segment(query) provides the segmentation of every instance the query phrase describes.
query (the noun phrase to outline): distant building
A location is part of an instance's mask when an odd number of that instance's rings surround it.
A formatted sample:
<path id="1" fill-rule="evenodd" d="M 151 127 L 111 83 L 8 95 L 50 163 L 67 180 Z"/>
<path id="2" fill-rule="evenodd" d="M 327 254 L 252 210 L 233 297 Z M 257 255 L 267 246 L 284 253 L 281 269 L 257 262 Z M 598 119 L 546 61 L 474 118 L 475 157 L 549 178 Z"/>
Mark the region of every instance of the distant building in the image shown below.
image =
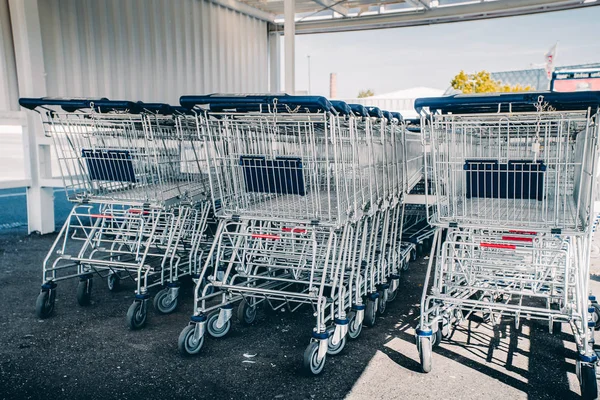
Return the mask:
<path id="1" fill-rule="evenodd" d="M 413 88 L 363 98 L 341 99 L 347 103 L 352 104 L 361 104 L 367 106 L 373 106 L 385 110 L 393 112 L 400 112 L 404 118 L 416 118 L 417 114 L 414 108 L 414 103 L 415 99 L 423 97 L 438 97 L 444 95 L 445 90 L 425 87 L 417 87 Z"/>
<path id="2" fill-rule="evenodd" d="M 520 85 L 524 87 L 529 85 L 536 90 L 542 91 L 549 90 L 550 81 L 547 77 L 546 72 L 544 68 L 538 68 L 534 69 L 530 69 L 513 71 L 495 72 L 491 73 L 492 79 L 501 81 L 502 84 L 510 85 L 511 86 Z M 592 63 L 588 64 L 583 64 L 557 67 L 556 71 L 565 70 L 569 70 L 593 68 L 600 68 L 600 63 Z"/>

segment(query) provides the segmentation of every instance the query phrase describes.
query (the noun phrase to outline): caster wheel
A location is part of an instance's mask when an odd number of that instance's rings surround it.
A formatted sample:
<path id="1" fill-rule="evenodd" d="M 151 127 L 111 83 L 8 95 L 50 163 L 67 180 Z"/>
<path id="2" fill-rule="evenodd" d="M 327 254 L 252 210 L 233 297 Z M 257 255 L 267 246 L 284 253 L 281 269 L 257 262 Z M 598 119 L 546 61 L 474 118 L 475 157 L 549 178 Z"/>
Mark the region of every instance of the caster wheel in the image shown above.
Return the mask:
<path id="1" fill-rule="evenodd" d="M 364 317 L 364 324 L 369 327 L 373 327 L 375 325 L 376 319 L 377 302 L 379 299 L 372 300 L 370 299 L 366 301 L 366 305 Z"/>
<path id="2" fill-rule="evenodd" d="M 216 338 L 220 338 L 225 336 L 230 331 L 231 325 L 231 320 L 229 320 L 220 328 L 216 326 L 219 316 L 220 311 L 216 311 L 209 315 L 207 322 L 207 328 L 208 332 L 212 337 Z"/>
<path id="3" fill-rule="evenodd" d="M 328 340 L 328 345 L 327 354 L 332 355 L 336 355 L 340 353 L 344 348 L 346 343 L 346 338 L 345 336 L 335 345 L 332 344 L 333 335 L 335 330 L 335 325 L 328 328 L 327 331 L 329 335 Z"/>
<path id="4" fill-rule="evenodd" d="M 598 395 L 597 380 L 596 373 L 596 369 L 594 365 L 585 363 L 586 364 L 580 364 L 579 370 L 580 374 L 580 381 L 581 395 L 583 399 L 597 399 Z"/>
<path id="5" fill-rule="evenodd" d="M 304 353 L 303 360 L 303 368 L 306 373 L 310 375 L 317 375 L 321 373 L 325 365 L 326 355 L 320 361 L 318 358 L 319 342 L 311 342 L 306 349 Z"/>
<path id="6" fill-rule="evenodd" d="M 349 323 L 348 330 L 348 337 L 353 340 L 358 338 L 362 330 L 362 323 L 357 326 L 353 326 L 355 325 L 356 313 L 352 312 L 348 314 Z"/>
<path id="7" fill-rule="evenodd" d="M 418 336 L 417 341 L 418 339 L 418 346 L 419 354 L 422 370 L 425 374 L 426 373 L 430 372 L 432 367 L 432 345 L 430 337 L 424 336 Z"/>
<path id="8" fill-rule="evenodd" d="M 198 340 L 194 336 L 195 325 L 187 325 L 181 332 L 179 336 L 178 343 L 178 347 L 180 354 L 185 356 L 198 354 L 201 349 L 203 345 L 204 341 L 204 334 Z"/>
<path id="9" fill-rule="evenodd" d="M 590 306 L 594 308 L 594 312 L 592 313 L 591 314 L 592 321 L 596 324 L 594 328 L 596 331 L 600 330 L 600 304 L 596 303 L 592 303 Z"/>
<path id="10" fill-rule="evenodd" d="M 388 304 L 389 302 L 393 302 L 396 298 L 398 294 L 399 290 L 399 286 L 397 283 L 396 287 L 397 288 L 393 291 L 388 290 L 387 300 Z"/>
<path id="11" fill-rule="evenodd" d="M 432 348 L 436 348 L 437 347 L 441 344 L 442 338 L 442 332 L 441 325 L 440 327 L 432 336 Z"/>
<path id="12" fill-rule="evenodd" d="M 84 280 L 80 280 L 78 284 L 77 291 L 77 301 L 80 306 L 86 306 L 90 305 L 91 301 L 92 279 L 86 279 Z"/>
<path id="13" fill-rule="evenodd" d="M 147 312 L 144 300 L 138 301 L 137 300 L 132 303 L 127 312 L 127 316 L 126 316 L 129 327 L 133 330 L 137 330 L 142 328 L 145 326 L 147 319 Z"/>
<path id="14" fill-rule="evenodd" d="M 48 318 L 52 314 L 54 310 L 56 293 L 56 289 L 41 291 L 37 298 L 36 303 L 36 314 L 38 318 L 43 319 Z"/>
<path id="15" fill-rule="evenodd" d="M 109 290 L 109 291 L 114 292 L 118 291 L 120 288 L 121 284 L 121 280 L 116 272 L 111 272 L 107 277 L 107 286 Z"/>
<path id="16" fill-rule="evenodd" d="M 387 307 L 388 297 L 388 289 L 384 289 L 380 291 L 379 290 L 378 306 L 377 310 L 377 314 L 382 315 L 384 315 Z"/>
<path id="17" fill-rule="evenodd" d="M 238 307 L 237 313 L 237 317 L 240 322 L 245 325 L 249 325 L 253 323 L 256 319 L 257 311 L 256 306 L 249 304 L 246 300 L 242 300 Z"/>
<path id="18" fill-rule="evenodd" d="M 153 303 L 155 309 L 161 314 L 169 314 L 173 312 L 177 308 L 178 302 L 178 298 L 176 297 L 173 298 L 170 293 L 172 291 L 168 288 L 164 288 L 157 293 L 154 298 Z"/>

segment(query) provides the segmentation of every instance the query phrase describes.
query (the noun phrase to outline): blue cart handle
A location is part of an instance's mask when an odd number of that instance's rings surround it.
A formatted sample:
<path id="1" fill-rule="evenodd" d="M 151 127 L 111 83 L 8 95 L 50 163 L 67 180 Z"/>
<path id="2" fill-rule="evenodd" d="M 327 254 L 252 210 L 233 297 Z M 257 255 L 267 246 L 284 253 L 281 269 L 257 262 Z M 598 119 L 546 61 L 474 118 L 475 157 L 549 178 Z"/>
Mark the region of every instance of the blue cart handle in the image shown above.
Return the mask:
<path id="1" fill-rule="evenodd" d="M 277 111 L 283 112 L 290 111 L 294 112 L 298 108 L 301 110 L 307 109 L 312 112 L 322 111 L 327 112 L 334 112 L 334 107 L 325 97 L 319 96 L 293 96 L 285 94 L 277 95 L 246 95 L 216 94 L 192 96 L 184 96 L 180 97 L 180 105 L 186 108 L 191 109 L 197 106 L 208 106 L 211 111 L 237 110 L 242 112 L 251 111 L 265 111 L 276 106 Z"/>
<path id="2" fill-rule="evenodd" d="M 90 107 L 90 102 L 101 101 L 106 101 L 106 98 L 95 99 L 87 98 L 59 98 L 44 97 L 40 98 L 19 98 L 19 105 L 30 110 L 34 110 L 39 107 L 49 106 L 52 107 L 62 107 L 65 111 L 72 112 L 81 109 L 85 109 Z"/>
<path id="3" fill-rule="evenodd" d="M 420 98 L 415 100 L 415 109 L 420 115 L 426 107 L 433 113 L 437 111 L 444 113 L 485 113 L 508 112 L 524 112 L 537 111 L 539 100 L 558 111 L 573 110 L 585 110 L 590 107 L 595 108 L 600 107 L 600 91 L 588 91 L 586 92 L 574 92 L 570 93 L 552 92 L 497 93 L 493 94 L 459 95 L 429 98 Z"/>
<path id="4" fill-rule="evenodd" d="M 90 104 L 96 112 L 105 113 L 117 111 L 126 112 L 132 114 L 138 114 L 141 110 L 140 103 L 136 103 L 131 101 L 121 100 L 99 100 L 95 101 L 91 101 Z"/>
<path id="5" fill-rule="evenodd" d="M 377 118 L 383 118 L 384 116 L 382 110 L 377 107 L 367 107 L 367 110 L 369 114 L 369 116 Z"/>
<path id="6" fill-rule="evenodd" d="M 357 104 L 349 104 L 350 107 L 352 111 L 356 116 L 363 117 L 368 117 L 369 115 L 368 111 L 367 110 L 363 105 Z"/>
<path id="7" fill-rule="evenodd" d="M 171 115 L 175 113 L 175 108 L 168 104 L 162 103 L 151 103 L 137 102 L 138 108 L 141 112 L 145 112 L 164 115 Z"/>

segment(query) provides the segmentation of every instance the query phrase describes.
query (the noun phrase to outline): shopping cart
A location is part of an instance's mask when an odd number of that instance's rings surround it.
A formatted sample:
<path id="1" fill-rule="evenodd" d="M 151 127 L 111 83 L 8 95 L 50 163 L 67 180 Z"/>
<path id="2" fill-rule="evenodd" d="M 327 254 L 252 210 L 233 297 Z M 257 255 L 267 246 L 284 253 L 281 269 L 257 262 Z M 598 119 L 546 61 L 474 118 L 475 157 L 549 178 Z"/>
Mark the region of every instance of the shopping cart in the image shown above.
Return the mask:
<path id="1" fill-rule="evenodd" d="M 570 323 L 578 350 L 577 371 L 584 398 L 597 398 L 596 370 L 598 359 L 592 345 L 596 314 L 589 291 L 589 262 L 592 227 L 594 191 L 597 163 L 600 92 L 579 93 L 534 93 L 479 96 L 465 95 L 417 100 L 414 105 L 423 116 L 422 121 L 431 153 L 432 191 L 436 200 L 429 222 L 437 227 L 422 298 L 420 323 L 417 332 L 417 343 L 424 373 L 431 370 L 431 349 L 450 334 L 451 327 L 471 313 L 478 312 L 486 319 L 496 323 L 503 317 L 512 317 L 517 325 L 524 318 L 548 321 L 550 332 L 560 330 L 563 323 Z"/>
<path id="2" fill-rule="evenodd" d="M 200 137 L 204 138 L 212 196 L 219 201 L 214 206 L 220 222 L 196 288 L 194 315 L 179 336 L 179 349 L 184 354 L 197 354 L 202 348 L 206 330 L 213 337 L 222 337 L 230 331 L 234 304 L 238 303 L 237 316 L 243 324 L 253 323 L 259 304 L 272 309 L 286 308 L 293 311 L 304 305 L 313 306 L 316 322 L 311 341 L 304 354 L 304 369 L 313 374 L 321 373 L 327 354 L 337 354 L 344 348 L 346 337 L 355 338 L 360 334 L 365 313 L 375 318 L 379 294 L 390 290 L 389 279 L 393 272 L 386 240 L 398 230 L 398 222 L 392 221 L 402 200 L 406 167 L 400 155 L 405 151 L 401 116 L 359 106 L 350 107 L 342 102 L 330 102 L 321 97 L 303 96 L 210 95 L 206 96 L 182 96 L 181 105 L 196 112 Z"/>
<path id="3" fill-rule="evenodd" d="M 180 276 L 197 274 L 202 260 L 202 250 L 210 239 L 204 235 L 209 211 L 207 174 L 203 170 L 195 119 L 184 110 L 166 105 L 105 100 L 20 99 L 21 105 L 40 113 L 46 135 L 52 137 L 57 159 L 68 199 L 75 204 L 43 263 L 43 285 L 36 304 L 37 315 L 42 318 L 48 317 L 54 310 L 57 282 L 78 277 L 77 301 L 81 306 L 90 304 L 93 273 L 107 279 L 109 290 L 117 290 L 123 279 L 132 279 L 137 285 L 135 300 L 126 315 L 131 329 L 141 328 L 146 322 L 149 287 L 164 286 L 154 297 L 154 306 L 159 313 L 170 313 L 177 308 Z"/>

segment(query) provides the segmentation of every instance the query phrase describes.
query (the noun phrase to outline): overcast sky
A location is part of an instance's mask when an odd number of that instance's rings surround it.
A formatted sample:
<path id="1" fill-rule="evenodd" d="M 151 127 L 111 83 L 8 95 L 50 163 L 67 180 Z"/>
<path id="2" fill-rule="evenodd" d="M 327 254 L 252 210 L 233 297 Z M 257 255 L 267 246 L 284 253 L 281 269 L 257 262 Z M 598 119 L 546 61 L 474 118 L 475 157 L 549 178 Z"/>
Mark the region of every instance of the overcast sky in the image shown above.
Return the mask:
<path id="1" fill-rule="evenodd" d="M 577 10 L 489 20 L 418 27 L 313 35 L 300 35 L 296 37 L 296 90 L 308 90 L 307 54 L 311 56 L 311 90 L 313 94 L 329 96 L 329 72 L 336 72 L 338 76 L 338 98 L 355 97 L 360 89 L 372 89 L 378 94 L 419 86 L 446 89 L 452 77 L 462 69 L 469 72 L 485 69 L 491 72 L 532 68 L 532 64 L 544 64 L 544 54 L 559 40 L 557 65 L 568 65 L 600 61 L 600 6 Z"/>

